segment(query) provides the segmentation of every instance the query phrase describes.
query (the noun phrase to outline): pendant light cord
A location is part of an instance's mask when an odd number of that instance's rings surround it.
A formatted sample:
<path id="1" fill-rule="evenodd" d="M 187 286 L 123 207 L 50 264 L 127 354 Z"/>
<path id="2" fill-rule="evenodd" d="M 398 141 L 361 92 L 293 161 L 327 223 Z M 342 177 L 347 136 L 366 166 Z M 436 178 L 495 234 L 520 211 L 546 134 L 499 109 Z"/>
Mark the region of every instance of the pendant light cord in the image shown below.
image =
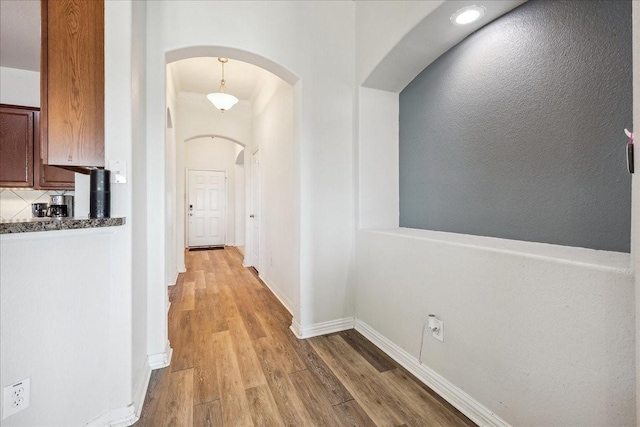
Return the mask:
<path id="1" fill-rule="evenodd" d="M 225 93 L 224 89 L 225 87 L 224 69 L 225 62 L 221 62 L 222 68 L 222 76 L 221 80 L 220 91 L 221 93 Z"/>

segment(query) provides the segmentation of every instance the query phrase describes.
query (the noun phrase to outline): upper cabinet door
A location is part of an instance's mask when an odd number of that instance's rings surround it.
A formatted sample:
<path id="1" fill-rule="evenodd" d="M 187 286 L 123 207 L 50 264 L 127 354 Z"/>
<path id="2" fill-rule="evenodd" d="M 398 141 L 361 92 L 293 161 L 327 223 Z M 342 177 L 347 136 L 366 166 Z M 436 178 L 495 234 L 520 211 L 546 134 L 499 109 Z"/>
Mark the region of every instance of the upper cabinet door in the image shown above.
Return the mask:
<path id="1" fill-rule="evenodd" d="M 2 106 L 0 110 L 0 187 L 32 187 L 34 183 L 33 176 L 33 139 L 34 125 L 33 112 L 29 110 Z"/>
<path id="2" fill-rule="evenodd" d="M 71 167 L 104 167 L 104 0 L 42 0 L 41 120 L 41 155 L 45 164 Z"/>

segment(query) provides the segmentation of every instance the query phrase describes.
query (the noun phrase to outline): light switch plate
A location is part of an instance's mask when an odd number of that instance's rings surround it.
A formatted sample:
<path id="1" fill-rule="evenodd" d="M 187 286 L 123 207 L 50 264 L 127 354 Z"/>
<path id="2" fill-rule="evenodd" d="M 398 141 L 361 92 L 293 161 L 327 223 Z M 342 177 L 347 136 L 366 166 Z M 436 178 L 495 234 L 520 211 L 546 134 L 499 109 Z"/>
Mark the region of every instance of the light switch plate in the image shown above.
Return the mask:
<path id="1" fill-rule="evenodd" d="M 122 160 L 109 160 L 108 164 L 108 168 L 111 173 L 111 183 L 118 184 L 122 184 L 127 182 L 127 171 L 126 162 Z"/>

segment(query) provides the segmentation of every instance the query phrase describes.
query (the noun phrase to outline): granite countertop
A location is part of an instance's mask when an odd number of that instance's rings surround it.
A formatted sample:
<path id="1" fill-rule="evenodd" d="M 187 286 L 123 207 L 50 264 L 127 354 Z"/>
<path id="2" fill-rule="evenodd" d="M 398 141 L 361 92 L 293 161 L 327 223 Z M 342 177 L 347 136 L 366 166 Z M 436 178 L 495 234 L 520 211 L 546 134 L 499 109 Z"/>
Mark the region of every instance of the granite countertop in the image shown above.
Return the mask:
<path id="1" fill-rule="evenodd" d="M 120 226 L 125 224 L 125 217 L 117 218 L 102 218 L 98 219 L 84 218 L 36 218 L 13 220 L 4 220 L 0 221 L 0 234 L 9 234 L 48 231 L 77 229 L 96 228 Z"/>

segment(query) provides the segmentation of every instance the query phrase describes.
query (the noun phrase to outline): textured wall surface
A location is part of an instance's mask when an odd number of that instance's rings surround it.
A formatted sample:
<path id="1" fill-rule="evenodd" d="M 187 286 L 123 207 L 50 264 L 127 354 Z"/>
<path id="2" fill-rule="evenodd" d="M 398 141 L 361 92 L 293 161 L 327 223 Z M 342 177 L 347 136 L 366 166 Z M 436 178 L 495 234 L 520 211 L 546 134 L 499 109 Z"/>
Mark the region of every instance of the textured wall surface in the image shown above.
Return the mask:
<path id="1" fill-rule="evenodd" d="M 476 32 L 425 69 L 400 95 L 400 226 L 626 252 L 630 251 L 630 177 L 626 169 L 624 127 L 632 128 L 631 1 L 544 1 L 532 0 Z"/>

